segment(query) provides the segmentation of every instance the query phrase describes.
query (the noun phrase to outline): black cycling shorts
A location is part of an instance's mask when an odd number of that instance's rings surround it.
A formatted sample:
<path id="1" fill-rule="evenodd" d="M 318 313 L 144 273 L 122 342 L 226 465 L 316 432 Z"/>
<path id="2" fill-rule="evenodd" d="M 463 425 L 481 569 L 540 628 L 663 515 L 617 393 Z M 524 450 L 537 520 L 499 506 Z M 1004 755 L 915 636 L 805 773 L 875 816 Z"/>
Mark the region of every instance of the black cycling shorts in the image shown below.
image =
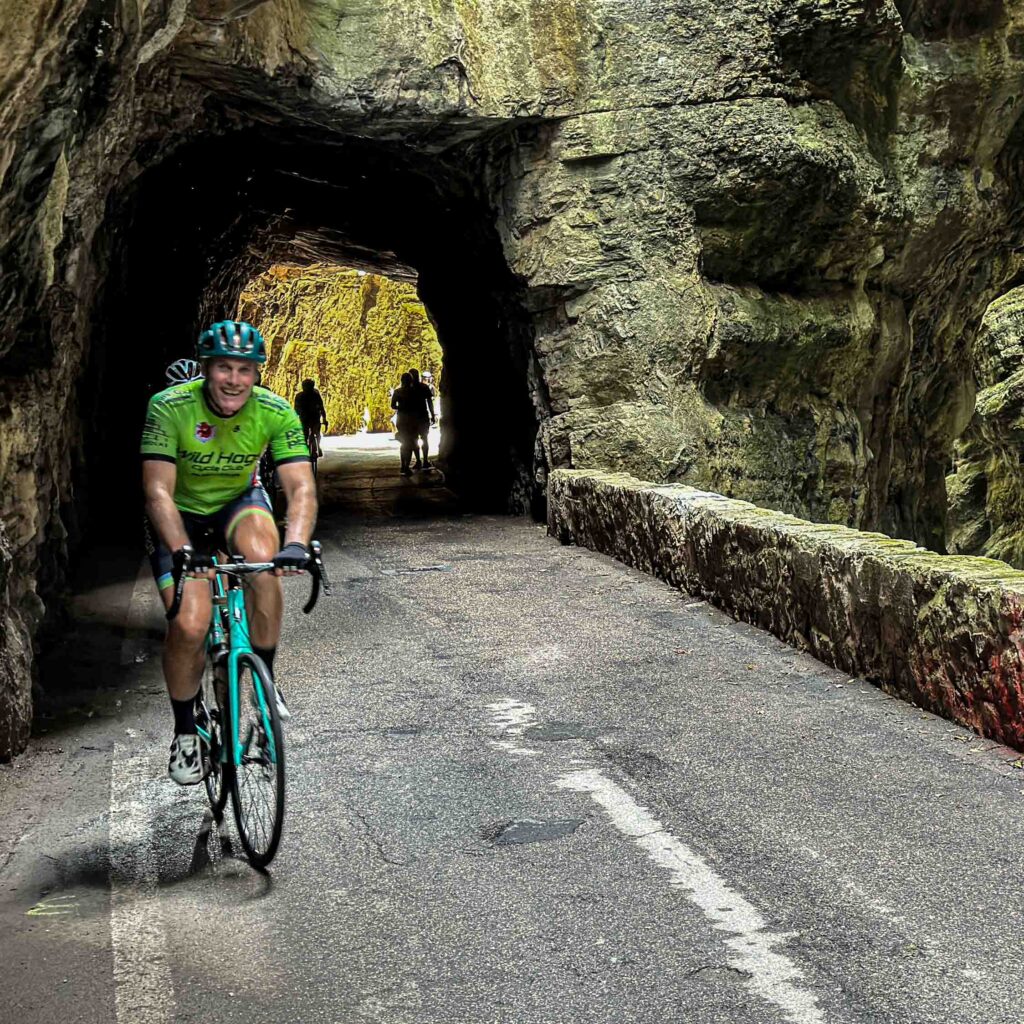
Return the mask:
<path id="1" fill-rule="evenodd" d="M 231 538 L 239 522 L 250 514 L 268 515 L 273 522 L 273 515 L 268 495 L 262 486 L 256 485 L 246 490 L 238 497 L 211 515 L 200 515 L 183 511 L 180 513 L 191 544 L 197 554 L 214 554 L 219 551 L 231 553 Z M 162 543 L 147 516 L 145 523 L 145 536 L 146 550 L 154 577 L 160 590 L 173 586 L 173 553 Z"/>

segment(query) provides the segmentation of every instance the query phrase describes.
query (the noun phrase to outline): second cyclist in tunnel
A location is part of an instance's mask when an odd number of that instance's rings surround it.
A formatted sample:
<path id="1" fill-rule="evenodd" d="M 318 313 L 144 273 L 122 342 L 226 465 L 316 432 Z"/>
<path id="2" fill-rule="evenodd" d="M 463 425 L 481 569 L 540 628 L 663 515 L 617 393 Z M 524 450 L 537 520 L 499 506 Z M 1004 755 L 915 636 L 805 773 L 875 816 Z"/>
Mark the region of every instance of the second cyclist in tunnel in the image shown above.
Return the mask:
<path id="1" fill-rule="evenodd" d="M 175 718 L 168 773 L 179 784 L 195 784 L 203 779 L 203 760 L 194 718 L 194 703 L 203 670 L 205 638 L 211 612 L 209 583 L 202 574 L 215 550 L 239 553 L 248 561 L 276 563 L 277 572 L 251 578 L 250 615 L 253 647 L 272 673 L 284 607 L 280 575 L 298 573 L 306 563 L 318 505 L 308 450 L 299 418 L 286 400 L 256 385 L 260 365 L 266 361 L 265 344 L 258 330 L 245 322 L 223 321 L 200 334 L 197 351 L 205 377 L 167 388 L 150 399 L 141 445 L 151 564 L 166 607 L 172 605 L 174 576 L 183 568 L 186 544 L 193 546 L 192 577 L 186 583 L 179 615 L 168 625 L 162 665 Z M 288 504 L 287 529 L 282 546 L 266 493 L 253 479 L 254 467 L 269 444 Z M 289 717 L 278 690 L 279 710 Z"/>
<path id="2" fill-rule="evenodd" d="M 306 440 L 311 452 L 315 446 L 317 458 L 322 457 L 321 438 L 321 424 L 324 431 L 329 427 L 324 403 L 321 394 L 312 379 L 304 379 L 302 383 L 302 390 L 295 396 L 294 407 L 302 424 Z"/>

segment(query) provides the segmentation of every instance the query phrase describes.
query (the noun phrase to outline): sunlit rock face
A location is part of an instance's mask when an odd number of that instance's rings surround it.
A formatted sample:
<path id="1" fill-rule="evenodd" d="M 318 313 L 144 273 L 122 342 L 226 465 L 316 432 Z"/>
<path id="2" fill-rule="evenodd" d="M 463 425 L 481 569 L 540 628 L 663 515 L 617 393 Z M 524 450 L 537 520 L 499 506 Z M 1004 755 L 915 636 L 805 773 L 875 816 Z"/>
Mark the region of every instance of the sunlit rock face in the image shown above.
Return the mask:
<path id="1" fill-rule="evenodd" d="M 1015 288 L 995 301 L 986 311 L 975 349 L 976 376 L 979 387 L 974 415 L 955 448 L 955 472 L 948 478 L 949 512 L 949 550 L 965 554 L 982 554 L 1024 569 L 1024 352 L 1024 288 Z"/>
<path id="2" fill-rule="evenodd" d="M 412 284 L 353 269 L 313 265 L 309 267 L 276 266 L 247 284 L 240 297 L 238 316 L 259 327 L 268 344 L 268 360 L 261 379 L 266 386 L 291 400 L 306 378 L 314 379 L 324 401 L 331 434 L 352 434 L 362 430 L 393 431 L 389 391 L 399 385 L 401 374 L 411 368 L 430 372 L 440 380 L 442 353 L 433 325 Z"/>
<path id="3" fill-rule="evenodd" d="M 878 529 L 943 547 L 949 451 L 973 411 L 970 345 L 986 305 L 1006 288 L 1019 244 L 1023 9 L 997 0 L 692 0 L 495 0 L 489 3 L 158 0 L 134 7 L 109 0 L 25 1 L 6 13 L 0 40 L 0 515 L 4 521 L 3 643 L 28 635 L 61 587 L 67 539 L 133 465 L 134 422 L 165 361 L 187 352 L 200 321 L 234 311 L 243 284 L 274 262 L 331 262 L 416 279 L 444 347 L 452 424 L 444 449 L 452 481 L 474 491 L 481 506 L 539 510 L 551 466 L 605 467 L 712 489 L 812 518 Z M 19 709 L 29 684 L 23 667 L 12 672 Z"/>

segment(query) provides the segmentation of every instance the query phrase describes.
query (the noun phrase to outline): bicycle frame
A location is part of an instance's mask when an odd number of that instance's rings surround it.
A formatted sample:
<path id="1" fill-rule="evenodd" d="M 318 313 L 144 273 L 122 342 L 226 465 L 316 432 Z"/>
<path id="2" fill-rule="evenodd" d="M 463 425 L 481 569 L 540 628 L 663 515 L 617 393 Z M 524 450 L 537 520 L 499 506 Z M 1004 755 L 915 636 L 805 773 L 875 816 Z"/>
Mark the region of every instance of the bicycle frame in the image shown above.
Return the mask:
<path id="1" fill-rule="evenodd" d="M 241 765 L 246 744 L 239 735 L 240 706 L 239 677 L 239 662 L 243 655 L 253 654 L 243 589 L 239 580 L 232 578 L 226 587 L 222 574 L 216 574 L 211 586 L 213 601 L 210 626 L 207 636 L 207 651 L 227 645 L 227 698 L 230 726 L 224 738 L 223 759 L 230 746 L 231 763 L 236 767 Z M 262 687 L 257 685 L 254 689 L 259 706 L 259 711 L 268 740 L 271 756 L 276 759 L 277 755 L 271 722 Z M 211 740 L 210 735 L 200 728 L 200 733 L 208 744 Z"/>

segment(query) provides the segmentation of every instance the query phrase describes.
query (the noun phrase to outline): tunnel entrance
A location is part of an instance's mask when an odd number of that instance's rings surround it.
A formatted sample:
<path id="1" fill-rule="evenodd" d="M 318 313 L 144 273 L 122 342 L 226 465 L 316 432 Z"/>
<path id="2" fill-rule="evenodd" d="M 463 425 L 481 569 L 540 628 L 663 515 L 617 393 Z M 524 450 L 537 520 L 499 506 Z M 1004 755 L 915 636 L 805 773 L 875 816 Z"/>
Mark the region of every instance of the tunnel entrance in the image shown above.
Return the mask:
<path id="1" fill-rule="evenodd" d="M 124 485 L 124 467 L 136 465 L 138 429 L 148 397 L 163 386 L 163 369 L 173 359 L 190 354 L 199 326 L 246 310 L 245 286 L 273 267 L 286 264 L 310 275 L 325 264 L 416 286 L 445 354 L 441 396 L 445 423 L 443 450 L 447 480 L 469 509 L 540 514 L 544 504 L 533 461 L 538 422 L 531 324 L 522 302 L 522 285 L 507 268 L 496 228 L 495 202 L 483 183 L 493 147 L 479 142 L 434 156 L 400 143 L 347 138 L 329 140 L 262 129 L 193 138 L 109 200 L 102 254 L 109 271 L 95 311 L 96 333 L 80 396 L 86 421 L 84 488 L 95 526 L 96 495 Z M 280 324 L 286 332 L 295 311 L 280 310 Z"/>
<path id="2" fill-rule="evenodd" d="M 266 340 L 269 357 L 262 374 L 262 385 L 291 400 L 298 393 L 304 380 L 312 380 L 322 397 L 328 423 L 325 435 L 394 432 L 391 392 L 398 384 L 402 373 L 413 367 L 430 381 L 442 381 L 443 352 L 433 322 L 418 295 L 415 284 L 352 268 L 316 264 L 305 267 L 277 265 L 247 283 L 242 292 L 236 316 L 257 326 Z"/>
<path id="3" fill-rule="evenodd" d="M 325 426 L 319 443 L 318 492 L 321 512 L 340 511 L 430 517 L 449 505 L 459 507 L 446 487 L 444 504 L 426 493 L 444 485 L 447 458 L 438 454 L 445 423 L 434 381 L 444 384 L 443 351 L 432 319 L 418 295 L 414 281 L 394 279 L 360 269 L 314 264 L 306 266 L 276 265 L 247 283 L 242 291 L 236 316 L 255 325 L 264 336 L 268 352 L 260 383 L 295 404 L 322 401 Z M 415 469 L 424 457 L 431 472 L 410 488 L 395 488 L 403 461 L 392 395 L 412 369 L 429 389 L 437 427 L 431 426 L 415 456 Z M 276 490 L 269 479 L 276 512 L 284 514 L 284 499 Z"/>
<path id="4" fill-rule="evenodd" d="M 142 500 L 138 448 L 147 399 L 165 387 L 165 369 L 172 360 L 193 355 L 198 329 L 218 319 L 255 315 L 251 283 L 285 265 L 301 279 L 338 267 L 351 276 L 385 279 L 415 290 L 444 361 L 439 375 L 445 487 L 416 495 L 424 516 L 450 514 L 446 493 L 455 492 L 458 511 L 543 514 L 543 483 L 534 464 L 540 400 L 530 315 L 525 309 L 523 285 L 506 264 L 498 228 L 497 197 L 488 191 L 487 169 L 503 142 L 496 135 L 435 154 L 400 141 L 371 140 L 265 127 L 222 130 L 137 154 L 146 169 L 109 195 L 92 253 L 97 283 L 89 313 L 91 330 L 76 399 L 83 429 L 73 452 L 77 531 L 70 578 L 77 588 L 95 588 L 116 578 L 129 596 L 142 554 Z M 113 687 L 123 674 L 108 667 L 124 655 L 119 622 L 126 609 L 113 607 L 98 621 L 61 622 L 67 640 L 37 667 L 49 709 L 62 699 L 80 702 L 86 684 Z M 281 328 L 270 332 L 271 352 L 297 324 L 294 307 L 273 313 Z M 281 386 L 287 398 L 293 382 L 286 372 Z"/>

